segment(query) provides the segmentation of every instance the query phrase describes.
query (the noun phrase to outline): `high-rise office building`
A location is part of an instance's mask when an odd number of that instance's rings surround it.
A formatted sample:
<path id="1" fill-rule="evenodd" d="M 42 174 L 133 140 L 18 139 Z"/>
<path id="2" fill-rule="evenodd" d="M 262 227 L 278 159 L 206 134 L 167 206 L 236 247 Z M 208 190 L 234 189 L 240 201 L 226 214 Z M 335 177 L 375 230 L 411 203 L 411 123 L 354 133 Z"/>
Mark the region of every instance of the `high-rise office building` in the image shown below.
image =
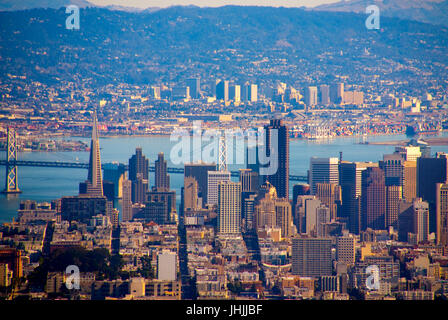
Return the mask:
<path id="1" fill-rule="evenodd" d="M 139 175 L 142 179 L 148 180 L 149 178 L 149 161 L 142 153 L 142 148 L 138 147 L 137 149 L 136 147 L 135 155 L 132 156 L 129 160 L 129 180 L 133 181 L 136 180 Z"/>
<path id="2" fill-rule="evenodd" d="M 158 153 L 158 158 L 155 162 L 155 187 L 158 189 L 163 190 L 161 189 L 169 190 L 170 188 L 170 178 L 168 174 L 167 173 L 167 162 L 168 161 L 164 160 L 164 156 L 163 152 Z"/>
<path id="3" fill-rule="evenodd" d="M 149 186 L 148 185 L 148 180 L 142 178 L 139 173 L 136 179 L 131 181 L 131 198 L 133 203 L 138 203 L 143 204 L 146 200 L 146 194 Z"/>
<path id="4" fill-rule="evenodd" d="M 289 132 L 287 127 L 283 124 L 282 120 L 276 119 L 270 121 L 270 126 L 265 126 L 266 134 L 266 151 L 267 157 L 275 158 L 277 156 L 278 167 L 275 173 L 267 176 L 267 180 L 276 188 L 278 197 L 281 198 L 289 198 Z M 278 139 L 276 144 L 273 140 L 275 136 L 274 133 L 276 129 Z M 271 157 L 271 147 L 275 153 Z"/>
<path id="5" fill-rule="evenodd" d="M 310 186 L 307 184 L 297 184 L 293 186 L 293 191 L 292 210 L 293 220 L 295 225 L 296 225 L 298 233 L 302 232 L 301 226 L 302 228 L 302 221 L 304 218 L 304 213 L 301 217 L 299 211 L 300 206 L 298 204 L 298 200 L 299 196 L 309 195 L 310 191 Z"/>
<path id="6" fill-rule="evenodd" d="M 309 195 L 301 195 L 296 198 L 296 203 L 294 209 L 294 213 L 293 220 L 298 232 L 299 233 L 303 234 L 307 233 L 307 229 L 306 210 L 307 208 L 306 201 L 311 200 L 316 200 L 320 201 L 315 196 Z"/>
<path id="7" fill-rule="evenodd" d="M 255 102 L 259 101 L 258 100 L 258 86 L 255 84 L 251 84 L 248 82 L 247 82 L 242 85 L 242 91 L 241 95 L 242 101 Z"/>
<path id="8" fill-rule="evenodd" d="M 437 230 L 437 243 L 446 246 L 448 245 L 448 183 L 438 183 L 436 186 L 436 208 Z"/>
<path id="9" fill-rule="evenodd" d="M 254 210 L 255 221 L 255 225 L 257 230 L 264 227 L 271 228 L 276 227 L 276 216 L 274 199 L 271 196 L 271 194 L 266 194 L 265 196 L 257 200 Z"/>
<path id="10" fill-rule="evenodd" d="M 410 202 L 415 198 L 417 197 L 417 162 L 415 161 L 405 161 L 404 163 L 403 174 L 403 199 L 409 202 Z"/>
<path id="11" fill-rule="evenodd" d="M 386 225 L 385 215 L 386 211 L 386 200 L 385 179 L 383 170 L 377 167 L 370 167 L 362 172 L 361 210 L 362 209 L 363 230 L 370 228 L 374 230 L 381 230 L 385 229 Z"/>
<path id="12" fill-rule="evenodd" d="M 324 84 L 320 86 L 320 100 L 321 104 L 325 106 L 330 104 L 330 88 L 329 86 Z"/>
<path id="13" fill-rule="evenodd" d="M 359 234 L 362 228 L 361 217 L 361 202 L 362 180 L 362 172 L 368 167 L 377 164 L 360 162 L 350 162 L 342 161 L 339 165 L 339 182 L 341 186 L 342 194 L 342 211 L 340 216 L 348 222 L 348 227 L 351 233 L 355 234 Z"/>
<path id="14" fill-rule="evenodd" d="M 221 234 L 241 234 L 241 184 L 228 181 L 220 181 L 218 184 L 218 232 Z"/>
<path id="15" fill-rule="evenodd" d="M 103 164 L 103 181 L 109 181 L 113 183 L 114 193 L 114 197 L 117 198 L 122 198 L 122 184 L 125 178 L 126 169 L 124 164 L 120 164 L 111 163 L 107 164 Z"/>
<path id="16" fill-rule="evenodd" d="M 185 177 L 184 180 L 183 196 L 183 200 L 184 212 L 187 210 L 192 210 L 192 211 L 196 210 L 201 208 L 200 207 L 198 201 L 198 183 L 195 178 L 191 177 Z"/>
<path id="17" fill-rule="evenodd" d="M 383 160 L 379 162 L 379 166 L 384 172 L 385 178 L 385 182 L 386 186 L 402 186 L 403 184 L 404 164 L 404 160 L 400 154 L 390 154 L 383 156 Z"/>
<path id="18" fill-rule="evenodd" d="M 292 274 L 307 277 L 315 277 L 328 276 L 332 274 L 332 258 L 331 254 L 332 240 L 323 238 L 314 238 L 296 237 L 292 239 Z"/>
<path id="19" fill-rule="evenodd" d="M 221 100 L 228 101 L 229 99 L 229 81 L 227 80 L 219 80 L 216 85 L 216 98 L 217 100 Z"/>
<path id="20" fill-rule="evenodd" d="M 448 156 L 445 154 L 438 154 L 436 158 L 417 158 L 417 197 L 421 198 L 429 203 L 430 225 L 430 233 L 437 232 L 436 209 L 436 187 L 437 183 L 447 183 L 448 163 Z"/>
<path id="21" fill-rule="evenodd" d="M 305 233 L 309 235 L 316 236 L 322 235 L 323 229 L 323 224 L 330 222 L 330 209 L 324 204 L 314 196 L 304 200 L 305 221 L 306 225 Z"/>
<path id="22" fill-rule="evenodd" d="M 174 190 L 160 189 L 154 188 L 147 193 L 147 202 L 145 203 L 144 216 L 145 221 L 153 221 L 158 224 L 166 224 L 171 223 L 176 221 L 176 193 Z"/>
<path id="23" fill-rule="evenodd" d="M 314 106 L 318 104 L 318 92 L 317 87 L 313 86 L 310 86 L 306 88 L 305 93 L 305 104 L 308 106 Z"/>
<path id="24" fill-rule="evenodd" d="M 95 111 L 93 121 L 91 141 L 90 153 L 88 173 L 88 177 L 85 183 L 85 188 L 79 188 L 81 189 L 85 189 L 83 193 L 90 196 L 99 197 L 103 196 L 103 189 L 102 172 L 100 152 L 99 140 L 97 118 L 96 112 Z"/>
<path id="25" fill-rule="evenodd" d="M 142 148 L 136 148 L 136 152 L 129 160 L 129 179 L 131 182 L 131 186 L 132 190 L 131 195 L 133 203 L 139 203 L 143 204 L 146 200 L 146 192 L 148 191 L 149 179 L 149 161 L 142 153 Z"/>
<path id="26" fill-rule="evenodd" d="M 272 184 L 267 181 L 261 186 L 256 198 L 256 202 L 254 210 L 255 224 L 256 229 L 267 227 L 271 228 L 276 226 L 275 200 L 277 199 L 277 193 L 276 189 Z"/>
<path id="27" fill-rule="evenodd" d="M 129 180 L 125 179 L 122 184 L 122 221 L 128 221 L 132 220 L 132 182 Z"/>
<path id="28" fill-rule="evenodd" d="M 202 203 L 205 204 L 207 200 L 208 182 L 208 171 L 216 171 L 216 164 L 198 163 L 191 163 L 189 164 L 185 164 L 184 171 L 184 177 L 193 177 L 197 181 L 198 185 L 198 197 L 202 198 Z"/>
<path id="29" fill-rule="evenodd" d="M 344 235 L 336 238 L 336 260 L 339 262 L 345 263 L 349 265 L 354 264 L 355 262 L 355 239 L 353 236 L 349 235 Z"/>
<path id="30" fill-rule="evenodd" d="M 335 104 L 339 104 L 343 103 L 344 99 L 344 83 L 335 83 L 337 84 L 332 84 L 330 87 L 330 98 L 331 102 Z"/>
<path id="31" fill-rule="evenodd" d="M 414 233 L 414 211 L 413 202 L 401 201 L 399 204 L 398 227 L 398 240 L 402 242 L 408 242 L 408 236 L 410 233 Z"/>
<path id="32" fill-rule="evenodd" d="M 255 215 L 255 207 L 257 194 L 252 192 L 242 192 L 242 211 L 241 211 L 244 222 L 242 225 L 245 232 L 252 230 L 256 228 L 256 223 L 255 225 L 256 220 Z"/>
<path id="33" fill-rule="evenodd" d="M 398 154 L 402 156 L 402 158 L 406 161 L 415 161 L 422 156 L 422 153 L 419 146 L 397 146 L 395 149 L 394 154 Z"/>
<path id="34" fill-rule="evenodd" d="M 248 91 L 247 100 L 251 102 L 257 102 L 258 98 L 258 88 L 256 84 L 250 84 L 248 87 Z"/>
<path id="35" fill-rule="evenodd" d="M 189 88 L 190 97 L 193 99 L 199 99 L 200 97 L 200 78 L 191 78 L 186 80 L 186 86 L 190 87 Z"/>
<path id="36" fill-rule="evenodd" d="M 228 171 L 208 171 L 207 174 L 208 180 L 207 178 L 208 184 L 207 182 L 208 187 L 207 196 L 207 203 L 213 205 L 217 205 L 218 203 L 218 186 L 220 182 L 225 181 L 230 182 L 231 180 L 231 173 Z"/>
<path id="37" fill-rule="evenodd" d="M 240 181 L 242 188 L 242 192 L 258 192 L 260 186 L 258 173 L 253 171 L 250 169 L 240 169 Z"/>
<path id="38" fill-rule="evenodd" d="M 392 186 L 386 186 L 386 227 L 392 226 L 396 231 L 398 228 L 399 203 L 402 201 L 402 186 L 390 185 Z"/>
<path id="39" fill-rule="evenodd" d="M 414 233 L 416 236 L 417 243 L 429 241 L 429 206 L 427 202 L 422 200 L 421 198 L 416 198 L 418 199 L 414 199 L 413 204 L 414 218 L 413 216 L 414 228 Z"/>
<path id="40" fill-rule="evenodd" d="M 338 184 L 330 183 L 316 183 L 316 194 L 317 198 L 321 200 L 330 210 L 330 221 L 336 220 L 338 210 L 341 206 L 342 202 L 342 195 L 341 188 Z"/>
<path id="41" fill-rule="evenodd" d="M 290 202 L 286 198 L 281 198 L 274 201 L 276 221 L 276 226 L 281 228 L 281 234 L 282 238 L 287 238 L 291 237 L 293 233 L 293 229 L 292 210 Z"/>
<path id="42" fill-rule="evenodd" d="M 310 186 L 307 184 L 297 184 L 293 186 L 293 203 L 294 205 L 297 201 L 297 197 L 303 195 L 309 195 L 310 193 Z"/>
<path id="43" fill-rule="evenodd" d="M 234 101 L 235 102 L 240 102 L 241 100 L 241 89 L 240 85 L 231 85 L 229 89 L 229 99 Z"/>
<path id="44" fill-rule="evenodd" d="M 310 183 L 311 194 L 316 194 L 316 188 L 317 183 L 326 183 L 339 184 L 339 159 L 335 157 L 333 158 L 320 158 L 312 157 L 310 160 L 309 183 Z"/>

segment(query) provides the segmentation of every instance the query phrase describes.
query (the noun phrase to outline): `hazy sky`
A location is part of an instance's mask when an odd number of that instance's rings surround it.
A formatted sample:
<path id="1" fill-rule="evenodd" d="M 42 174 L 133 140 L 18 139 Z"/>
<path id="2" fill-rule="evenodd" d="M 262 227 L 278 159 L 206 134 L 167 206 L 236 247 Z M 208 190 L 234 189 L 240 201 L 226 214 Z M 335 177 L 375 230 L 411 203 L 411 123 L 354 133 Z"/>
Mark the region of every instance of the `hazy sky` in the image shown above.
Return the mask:
<path id="1" fill-rule="evenodd" d="M 340 0 L 88 0 L 92 3 L 98 5 L 118 5 L 141 8 L 154 7 L 166 7 L 174 5 L 194 5 L 204 7 L 204 6 L 211 7 L 227 5 L 247 5 L 270 6 L 298 7 L 303 6 L 312 7 L 323 4 L 338 2 Z"/>

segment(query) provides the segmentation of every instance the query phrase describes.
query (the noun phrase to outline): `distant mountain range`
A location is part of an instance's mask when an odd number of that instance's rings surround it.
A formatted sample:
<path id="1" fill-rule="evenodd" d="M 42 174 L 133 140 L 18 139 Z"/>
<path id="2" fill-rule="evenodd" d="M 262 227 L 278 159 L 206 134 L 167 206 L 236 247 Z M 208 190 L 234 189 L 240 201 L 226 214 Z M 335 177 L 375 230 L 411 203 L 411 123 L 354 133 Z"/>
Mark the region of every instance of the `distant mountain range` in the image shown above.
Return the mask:
<path id="1" fill-rule="evenodd" d="M 448 26 L 448 0 L 342 0 L 342 1 L 330 4 L 322 5 L 312 8 L 308 8 L 308 10 L 323 11 L 344 12 L 365 13 L 366 6 L 374 4 L 380 8 L 382 16 L 418 21 L 426 23 L 442 25 Z M 86 0 L 0 0 L 0 11 L 11 11 L 38 8 L 52 8 L 57 9 L 72 4 L 78 5 L 80 7 L 99 7 Z M 101 6 L 109 10 L 131 12 L 152 12 L 162 9 L 155 7 L 150 7 L 143 9 L 129 6 L 113 5 Z"/>
<path id="2" fill-rule="evenodd" d="M 384 16 L 418 21 L 433 24 L 448 25 L 448 0 L 349 0 L 335 3 L 318 6 L 312 9 L 318 11 L 349 12 L 364 13 L 368 5 L 377 5 L 380 9 L 380 13 Z"/>
<path id="3" fill-rule="evenodd" d="M 64 9 L 35 9 L 23 11 L 0 12 L 0 81 L 8 81 L 16 76 L 26 76 L 28 82 L 34 80 L 49 84 L 65 81 L 103 85 L 115 83 L 141 84 L 162 83 L 181 83 L 188 77 L 199 75 L 204 79 L 224 78 L 241 81 L 268 82 L 282 81 L 294 84 L 328 83 L 342 76 L 351 83 L 371 85 L 380 81 L 387 81 L 397 87 L 402 86 L 416 91 L 432 81 L 442 84 L 448 82 L 448 28 L 385 17 L 381 18 L 381 30 L 367 30 L 365 26 L 366 14 L 339 12 L 310 11 L 298 8 L 285 8 L 227 6 L 218 8 L 172 7 L 151 12 L 126 12 L 93 7 L 81 11 L 80 30 L 66 30 L 65 25 L 66 15 Z"/>

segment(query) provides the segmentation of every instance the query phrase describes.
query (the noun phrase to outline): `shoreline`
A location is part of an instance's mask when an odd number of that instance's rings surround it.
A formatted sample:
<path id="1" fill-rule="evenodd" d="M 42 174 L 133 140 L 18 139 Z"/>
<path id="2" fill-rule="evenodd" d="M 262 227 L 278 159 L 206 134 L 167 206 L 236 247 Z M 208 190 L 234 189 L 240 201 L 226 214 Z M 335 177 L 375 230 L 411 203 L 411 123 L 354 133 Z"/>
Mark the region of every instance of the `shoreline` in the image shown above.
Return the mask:
<path id="1" fill-rule="evenodd" d="M 422 138 L 418 139 L 421 140 L 425 142 L 430 146 L 448 146 L 448 137 L 432 137 L 424 139 Z M 394 140 L 392 141 L 385 141 L 371 142 L 367 142 L 364 144 L 375 145 L 400 145 L 400 146 L 404 145 L 409 141 L 407 140 Z M 361 143 L 359 144 L 363 144 L 365 143 Z"/>
<path id="2" fill-rule="evenodd" d="M 340 138 L 360 138 L 358 139 L 373 137 L 378 137 L 382 136 L 387 137 L 392 136 L 405 135 L 405 132 L 401 133 L 372 133 L 365 135 L 361 134 L 347 135 L 333 136 L 317 139 L 310 139 L 306 137 L 289 137 L 290 140 L 294 140 L 315 141 L 319 142 L 324 141 L 329 141 Z M 170 137 L 170 134 L 156 133 L 158 134 L 134 134 L 130 135 L 126 134 L 114 134 L 108 135 L 103 133 L 103 135 L 100 134 L 100 139 L 132 138 L 153 137 L 157 138 Z M 448 130 L 443 130 L 438 133 L 433 134 L 433 133 L 426 135 L 430 138 L 420 136 L 421 139 L 427 142 L 431 145 L 441 145 L 443 146 L 448 145 L 448 137 L 438 137 L 438 135 L 448 132 Z M 89 135 L 85 136 L 81 135 L 73 135 L 68 133 L 53 135 L 45 135 L 45 137 L 49 137 L 67 139 L 90 139 Z M 401 144 L 409 140 L 394 140 L 395 141 L 385 141 L 358 143 L 361 144 L 384 145 Z M 45 152 L 54 152 L 52 151 L 42 151 Z M 410 137 L 406 139 L 414 139 Z"/>

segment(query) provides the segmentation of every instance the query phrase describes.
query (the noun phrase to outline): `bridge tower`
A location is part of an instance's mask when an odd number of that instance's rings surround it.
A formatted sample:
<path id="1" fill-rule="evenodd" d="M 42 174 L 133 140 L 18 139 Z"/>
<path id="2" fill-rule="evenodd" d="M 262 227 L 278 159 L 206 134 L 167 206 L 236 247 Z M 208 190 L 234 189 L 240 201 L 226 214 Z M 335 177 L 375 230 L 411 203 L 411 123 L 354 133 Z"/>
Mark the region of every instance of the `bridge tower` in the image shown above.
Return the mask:
<path id="1" fill-rule="evenodd" d="M 17 138 L 15 130 L 12 127 L 8 127 L 7 132 L 7 143 L 6 174 L 6 180 L 4 193 L 10 194 L 15 193 L 22 193 L 18 186 L 18 174 L 17 167 L 16 163 L 18 154 L 17 149 Z"/>
<path id="2" fill-rule="evenodd" d="M 225 138 L 225 134 L 224 130 L 221 130 L 220 133 L 218 145 L 218 150 L 219 148 L 218 155 L 218 171 L 227 171 L 227 147 Z"/>

